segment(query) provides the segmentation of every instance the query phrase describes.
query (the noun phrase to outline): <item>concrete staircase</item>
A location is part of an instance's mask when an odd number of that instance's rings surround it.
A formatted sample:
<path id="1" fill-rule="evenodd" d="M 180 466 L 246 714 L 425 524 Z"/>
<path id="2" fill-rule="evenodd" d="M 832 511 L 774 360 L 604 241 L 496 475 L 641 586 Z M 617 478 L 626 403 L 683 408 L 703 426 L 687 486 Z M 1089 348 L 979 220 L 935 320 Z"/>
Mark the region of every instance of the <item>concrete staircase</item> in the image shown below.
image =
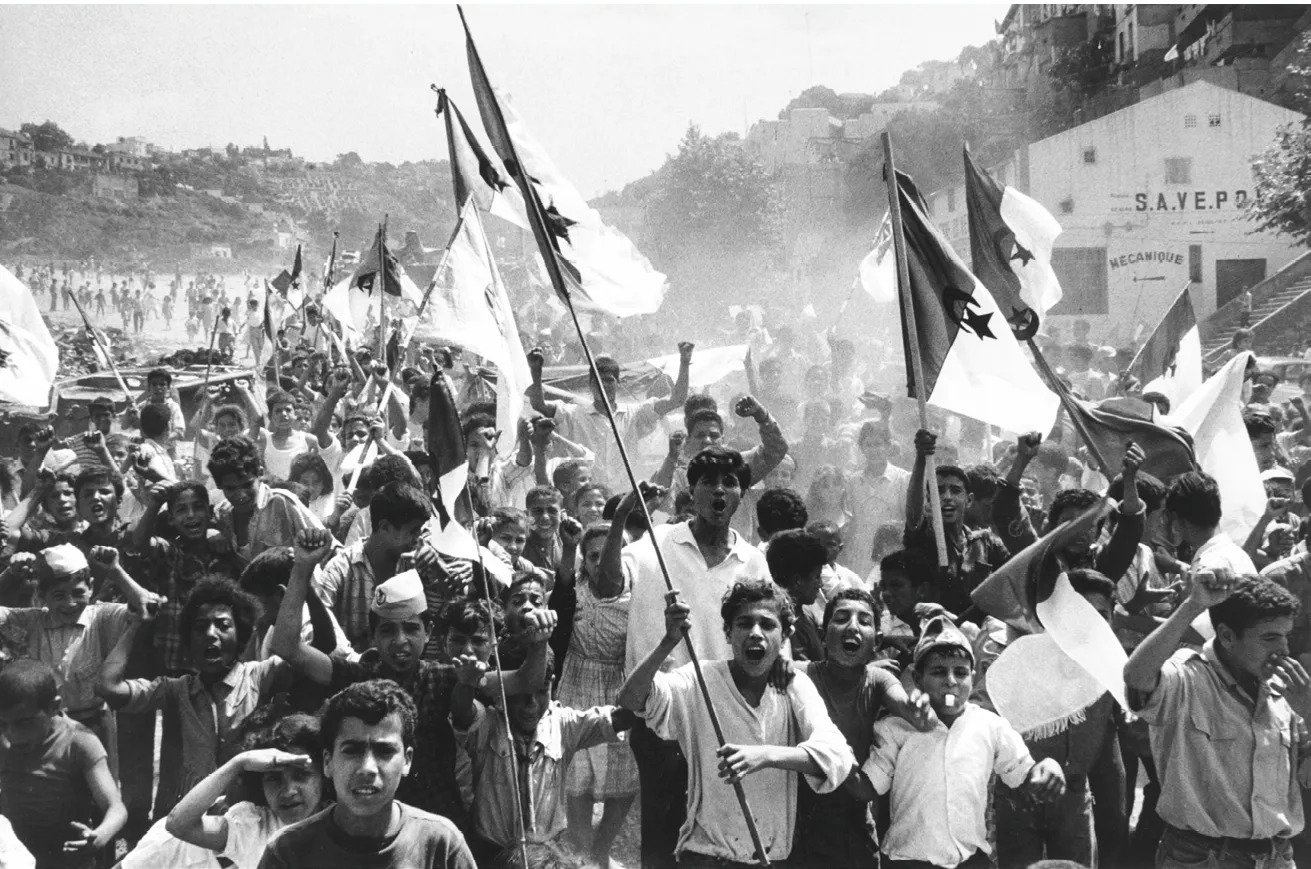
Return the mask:
<path id="1" fill-rule="evenodd" d="M 1254 298 L 1251 319 L 1255 347 L 1259 353 L 1282 355 L 1281 345 L 1293 338 L 1300 342 L 1311 336 L 1307 324 L 1311 323 L 1311 252 L 1307 252 L 1250 290 Z M 1219 309 L 1201 324 L 1204 361 L 1214 361 L 1230 344 L 1241 323 L 1241 304 L 1235 299 Z"/>

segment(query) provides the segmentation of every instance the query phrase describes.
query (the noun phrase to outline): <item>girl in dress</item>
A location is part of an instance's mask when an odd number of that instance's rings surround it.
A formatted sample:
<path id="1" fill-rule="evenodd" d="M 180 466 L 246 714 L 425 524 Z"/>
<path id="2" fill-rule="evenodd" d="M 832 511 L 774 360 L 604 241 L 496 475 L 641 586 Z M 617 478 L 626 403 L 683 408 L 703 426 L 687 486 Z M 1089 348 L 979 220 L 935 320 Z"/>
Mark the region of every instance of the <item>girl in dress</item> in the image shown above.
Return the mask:
<path id="1" fill-rule="evenodd" d="M 310 511 L 321 520 L 326 522 L 333 514 L 336 506 L 332 476 L 323 457 L 317 452 L 302 454 L 293 459 L 287 481 L 305 486 L 308 491 Z"/>
<path id="2" fill-rule="evenodd" d="M 575 585 L 576 605 L 572 632 L 559 685 L 558 700 L 563 705 L 577 709 L 616 704 L 624 678 L 627 625 L 631 588 L 606 588 L 601 583 L 599 566 L 611 524 L 603 522 L 586 528 L 581 539 L 582 568 Z M 591 833 L 590 855 L 597 866 L 608 867 L 611 847 L 624 822 L 639 789 L 637 766 L 627 739 L 577 752 L 567 773 L 569 831 L 581 847 Z M 604 802 L 603 816 L 593 832 L 591 823 L 595 801 Z M 572 571 L 561 571 L 556 586 L 571 582 Z"/>

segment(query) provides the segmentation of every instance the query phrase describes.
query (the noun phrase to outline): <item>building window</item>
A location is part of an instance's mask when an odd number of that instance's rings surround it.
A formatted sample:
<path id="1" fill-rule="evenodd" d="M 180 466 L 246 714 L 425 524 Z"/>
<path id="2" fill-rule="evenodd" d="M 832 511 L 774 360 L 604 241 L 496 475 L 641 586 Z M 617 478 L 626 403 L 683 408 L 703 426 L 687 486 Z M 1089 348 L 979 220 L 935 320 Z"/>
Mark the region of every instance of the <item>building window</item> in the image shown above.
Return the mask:
<path id="1" fill-rule="evenodd" d="M 1095 164 L 1097 161 L 1097 156 L 1096 149 L 1094 146 L 1084 147 L 1083 154 L 1083 162 L 1086 164 Z"/>
<path id="2" fill-rule="evenodd" d="M 1067 288 L 1060 302 L 1050 310 L 1048 314 L 1061 316 L 1080 315 L 1103 315 L 1108 313 L 1108 278 L 1107 249 L 1103 247 L 1093 248 L 1057 248 L 1052 251 L 1051 265 L 1062 287 Z"/>
<path id="3" fill-rule="evenodd" d="M 1071 197 L 1067 197 L 1059 203 L 1059 209 L 1062 214 L 1072 214 L 1074 211 L 1074 201 Z"/>
<path id="4" fill-rule="evenodd" d="M 1184 116 L 1184 128 L 1195 128 L 1197 124 L 1197 120 L 1196 115 L 1191 113 Z"/>
<path id="5" fill-rule="evenodd" d="M 1118 49 L 1118 60 L 1122 62 L 1125 58 L 1126 35 L 1123 31 L 1119 34 Z"/>
<path id="6" fill-rule="evenodd" d="M 1202 245 L 1198 244 L 1189 245 L 1189 281 L 1196 283 L 1201 283 L 1203 279 Z"/>
<path id="7" fill-rule="evenodd" d="M 1170 184 L 1191 184 L 1191 158 L 1179 157 L 1165 158 L 1165 183 Z"/>
<path id="8" fill-rule="evenodd" d="M 1217 128 L 1221 126 L 1221 114 L 1208 114 L 1208 125 L 1212 128 Z"/>

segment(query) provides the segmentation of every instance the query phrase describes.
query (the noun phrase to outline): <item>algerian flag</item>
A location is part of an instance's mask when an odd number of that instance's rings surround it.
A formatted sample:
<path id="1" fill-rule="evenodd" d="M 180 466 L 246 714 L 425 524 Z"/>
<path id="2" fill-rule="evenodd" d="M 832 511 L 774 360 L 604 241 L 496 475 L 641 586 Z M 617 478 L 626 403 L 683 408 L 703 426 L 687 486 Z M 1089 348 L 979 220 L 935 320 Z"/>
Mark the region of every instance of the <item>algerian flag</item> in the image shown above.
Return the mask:
<path id="1" fill-rule="evenodd" d="M 861 262 L 858 269 L 858 278 L 860 286 L 875 302 L 885 303 L 896 300 L 896 287 L 897 279 L 895 257 L 892 250 L 892 229 L 890 215 L 885 213 L 876 233 L 872 249 Z"/>
<path id="2" fill-rule="evenodd" d="M 967 208 L 974 272 L 998 302 L 1017 337 L 1027 340 L 1037 332 L 1040 318 L 1062 298 L 1062 290 L 1051 265 L 1052 247 L 1062 228 L 1047 210 L 1034 200 L 1010 186 L 1002 187 L 975 164 L 967 147 L 964 151 Z"/>
<path id="3" fill-rule="evenodd" d="M 902 329 L 910 396 L 924 395 L 930 404 L 1015 432 L 1049 431 L 1053 425 L 1060 399 L 1048 389 L 1021 350 L 989 290 L 968 269 L 929 218 L 925 205 L 909 176 L 897 172 L 909 285 L 899 289 L 910 296 L 915 312 L 915 335 L 911 335 L 903 318 Z M 925 383 L 916 385 L 911 360 L 912 340 L 918 342 Z"/>
<path id="4" fill-rule="evenodd" d="M 1188 285 L 1186 285 L 1126 370 L 1145 382 L 1142 392 L 1158 391 L 1170 398 L 1172 408 L 1178 406 L 1201 387 L 1203 379 L 1200 333 L 1192 304 Z"/>
<path id="5" fill-rule="evenodd" d="M 47 407 L 59 366 L 58 351 L 30 289 L 20 281 L 4 266 L 0 264 L 0 400 L 33 407 Z"/>

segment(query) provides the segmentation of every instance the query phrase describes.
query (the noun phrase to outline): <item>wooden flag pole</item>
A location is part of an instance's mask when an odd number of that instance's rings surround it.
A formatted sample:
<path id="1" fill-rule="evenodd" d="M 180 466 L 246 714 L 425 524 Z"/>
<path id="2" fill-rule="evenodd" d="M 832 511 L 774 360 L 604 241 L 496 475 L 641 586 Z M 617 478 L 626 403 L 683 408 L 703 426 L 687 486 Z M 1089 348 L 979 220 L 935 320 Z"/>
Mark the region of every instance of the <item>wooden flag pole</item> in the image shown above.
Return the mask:
<path id="1" fill-rule="evenodd" d="M 898 274 L 899 295 L 908 339 L 906 343 L 921 429 L 928 430 L 927 397 L 924 393 L 924 376 L 906 255 L 898 182 L 896 178 L 893 149 L 889 132 L 882 133 L 882 142 L 885 152 L 885 179 L 888 191 L 893 243 Z M 941 502 L 937 487 L 935 457 L 930 454 L 925 457 L 925 480 L 929 498 L 932 525 L 934 532 L 939 568 L 949 567 L 944 526 L 941 513 Z"/>
<path id="2" fill-rule="evenodd" d="M 494 117 L 514 158 L 505 164 L 515 167 L 515 180 L 524 196 L 527 215 L 554 290 L 566 306 L 581 344 L 591 377 L 598 386 L 602 383 L 591 349 L 581 325 L 555 249 L 548 233 L 542 206 L 530 179 L 524 174 L 521 162 L 513 151 L 513 145 L 496 97 L 492 92 L 462 9 L 456 6 L 466 33 L 471 73 L 476 91 L 480 80 L 486 84 Z M 703 673 L 699 658 L 688 634 L 684 632 L 683 639 L 717 743 L 721 747 L 726 744 L 723 728 Z M 734 781 L 732 785 L 759 864 L 766 867 L 771 865 L 741 781 Z M 640 492 L 639 484 L 607 395 L 602 390 L 602 405 L 633 492 Z M 675 593 L 668 566 L 654 535 L 649 535 L 659 568 L 668 593 Z M 655 528 L 650 521 L 650 513 L 644 499 L 638 495 L 637 500 L 649 527 Z M 498 137 L 489 130 L 494 140 Z"/>
<path id="3" fill-rule="evenodd" d="M 121 389 L 123 390 L 128 406 L 131 407 L 135 405 L 135 401 L 126 383 L 120 373 L 113 358 L 111 349 L 101 342 L 99 336 L 77 298 L 75 293 L 70 293 L 73 302 L 84 323 L 93 342 L 101 348 Z"/>
<path id="4" fill-rule="evenodd" d="M 1031 337 L 1027 342 L 1040 371 L 1058 397 L 1076 431 L 1085 444 L 1098 470 L 1109 483 L 1116 476 L 1111 472 L 1107 462 L 1073 405 L 1074 399 L 1057 376 L 1034 341 Z"/>
<path id="5" fill-rule="evenodd" d="M 208 387 L 211 374 L 213 349 L 216 338 L 218 323 L 218 316 L 216 316 L 212 327 L 206 359 L 206 367 L 204 380 L 202 388 L 202 397 L 208 397 Z M 193 478 L 197 480 L 203 480 L 203 473 L 196 459 L 198 452 L 201 425 L 197 424 L 192 443 L 192 470 Z"/>
<path id="6" fill-rule="evenodd" d="M 386 328 L 385 315 L 386 271 L 385 240 L 387 219 L 385 215 L 383 223 L 379 224 L 377 237 L 378 265 L 373 281 L 374 287 L 379 293 L 378 316 L 378 350 L 377 359 L 385 363 L 386 359 Z"/>

